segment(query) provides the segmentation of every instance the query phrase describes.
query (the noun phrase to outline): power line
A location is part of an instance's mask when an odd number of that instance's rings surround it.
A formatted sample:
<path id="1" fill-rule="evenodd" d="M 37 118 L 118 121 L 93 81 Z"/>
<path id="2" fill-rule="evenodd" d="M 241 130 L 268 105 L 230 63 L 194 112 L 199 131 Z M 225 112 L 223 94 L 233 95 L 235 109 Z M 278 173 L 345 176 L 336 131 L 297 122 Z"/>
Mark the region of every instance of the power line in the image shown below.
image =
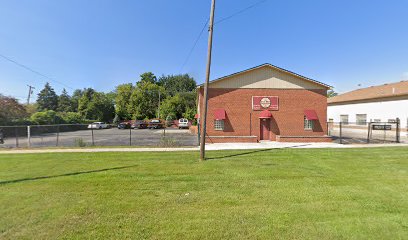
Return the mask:
<path id="1" fill-rule="evenodd" d="M 215 25 L 228 20 L 238 15 L 255 7 L 260 4 L 265 2 L 269 0 L 262 0 L 253 4 L 234 13 L 215 22 L 214 25 Z M 191 56 L 194 50 L 204 31 L 209 21 L 209 19 L 208 18 L 196 39 L 185 60 L 181 68 L 180 67 L 180 72 L 181 72 L 187 63 Z"/>
<path id="2" fill-rule="evenodd" d="M 209 19 L 207 19 L 204 25 L 196 39 L 185 60 L 181 68 L 180 67 L 180 72 L 181 72 L 187 63 L 196 46 L 202 35 L 209 21 Z"/>
<path id="3" fill-rule="evenodd" d="M 256 7 L 258 5 L 267 1 L 269 0 L 262 0 L 260 1 L 259 1 L 251 5 L 236 12 L 215 22 L 214 25 L 215 25 L 228 20 L 238 15 L 251 9 L 252 8 Z"/>
<path id="4" fill-rule="evenodd" d="M 41 73 L 29 67 L 14 60 L 8 57 L 1 54 L 0 55 L 0 56 L 8 61 L 13 63 L 27 70 L 32 72 L 49 80 L 53 82 L 57 83 L 66 87 L 67 88 L 74 90 L 75 89 L 63 83 L 53 79 L 44 74 Z"/>

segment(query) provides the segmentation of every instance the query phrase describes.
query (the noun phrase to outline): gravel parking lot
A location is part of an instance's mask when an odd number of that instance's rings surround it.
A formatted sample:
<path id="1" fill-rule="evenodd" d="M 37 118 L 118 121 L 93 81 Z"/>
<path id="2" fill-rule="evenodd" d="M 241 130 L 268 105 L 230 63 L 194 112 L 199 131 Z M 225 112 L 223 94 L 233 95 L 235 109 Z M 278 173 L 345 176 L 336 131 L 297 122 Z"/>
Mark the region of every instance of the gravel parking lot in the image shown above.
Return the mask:
<path id="1" fill-rule="evenodd" d="M 79 142 L 82 142 L 88 146 L 96 145 L 97 146 L 160 146 L 164 137 L 167 141 L 176 146 L 198 146 L 198 140 L 197 135 L 191 134 L 188 129 L 178 129 L 172 128 L 151 130 L 149 129 L 121 129 L 111 128 L 113 129 L 89 130 L 84 130 L 56 133 L 49 133 L 37 135 L 33 135 L 31 138 L 31 147 L 53 147 L 57 146 L 66 147 L 72 147 L 79 146 Z M 0 144 L 0 147 L 5 148 L 9 148 L 16 147 L 16 143 L 18 142 L 19 147 L 27 147 L 27 137 L 20 137 L 17 139 L 14 137 L 5 138 L 4 144 Z"/>

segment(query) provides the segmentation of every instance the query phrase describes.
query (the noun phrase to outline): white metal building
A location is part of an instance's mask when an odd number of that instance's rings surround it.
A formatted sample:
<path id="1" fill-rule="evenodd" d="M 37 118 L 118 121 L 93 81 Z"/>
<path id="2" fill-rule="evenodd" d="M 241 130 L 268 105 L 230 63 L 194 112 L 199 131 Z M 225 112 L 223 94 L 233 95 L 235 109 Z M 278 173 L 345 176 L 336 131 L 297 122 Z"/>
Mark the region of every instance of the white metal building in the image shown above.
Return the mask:
<path id="1" fill-rule="evenodd" d="M 400 120 L 401 136 L 407 135 L 408 121 L 408 81 L 402 81 L 400 82 L 387 84 L 360 89 L 345 93 L 328 99 L 328 107 L 327 112 L 329 121 L 340 122 L 347 124 L 364 125 L 368 122 L 395 122 L 398 117 Z"/>

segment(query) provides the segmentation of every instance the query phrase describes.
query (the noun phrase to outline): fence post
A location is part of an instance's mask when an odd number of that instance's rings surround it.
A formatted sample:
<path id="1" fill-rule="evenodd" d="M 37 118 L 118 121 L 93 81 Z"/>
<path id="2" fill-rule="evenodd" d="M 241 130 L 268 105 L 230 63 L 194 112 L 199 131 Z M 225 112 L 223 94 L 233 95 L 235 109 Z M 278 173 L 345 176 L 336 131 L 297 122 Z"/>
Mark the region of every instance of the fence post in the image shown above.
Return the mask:
<path id="1" fill-rule="evenodd" d="M 398 117 L 396 120 L 396 142 L 399 143 L 400 143 L 400 120 Z"/>
<path id="2" fill-rule="evenodd" d="M 132 129 L 130 126 L 129 133 L 129 145 L 132 146 Z"/>
<path id="3" fill-rule="evenodd" d="M 59 139 L 60 125 L 57 125 L 57 129 L 56 144 L 57 148 L 59 145 Z"/>
<path id="4" fill-rule="evenodd" d="M 31 126 L 27 126 L 27 145 L 29 149 L 31 146 Z"/>
<path id="5" fill-rule="evenodd" d="M 198 133 L 197 131 L 198 143 L 198 147 L 200 144 L 200 125 L 198 117 L 197 120 L 197 129 Z"/>
<path id="6" fill-rule="evenodd" d="M 93 125 L 91 125 L 91 129 L 92 141 L 92 146 L 94 146 L 94 132 Z"/>
<path id="7" fill-rule="evenodd" d="M 15 127 L 15 132 L 16 144 L 16 148 L 20 147 L 19 146 L 18 130 L 18 127 Z"/>
<path id="8" fill-rule="evenodd" d="M 330 136 L 329 129 L 329 122 L 326 122 L 326 132 L 327 136 Z"/>
<path id="9" fill-rule="evenodd" d="M 342 137 L 342 122 L 340 122 L 339 125 L 339 130 L 340 144 L 343 144 Z"/>
<path id="10" fill-rule="evenodd" d="M 370 142 L 370 134 L 371 126 L 371 122 L 368 123 L 368 128 L 367 141 L 368 145 Z"/>

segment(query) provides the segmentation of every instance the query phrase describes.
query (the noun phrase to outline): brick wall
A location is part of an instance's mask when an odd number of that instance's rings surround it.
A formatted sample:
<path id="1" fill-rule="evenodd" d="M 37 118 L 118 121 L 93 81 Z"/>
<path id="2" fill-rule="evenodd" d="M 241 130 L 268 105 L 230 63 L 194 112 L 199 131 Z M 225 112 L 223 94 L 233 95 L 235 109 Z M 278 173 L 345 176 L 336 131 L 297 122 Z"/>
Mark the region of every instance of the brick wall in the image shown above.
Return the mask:
<path id="1" fill-rule="evenodd" d="M 276 136 L 323 136 L 327 134 L 326 115 L 327 117 L 327 105 L 326 90 L 322 89 L 311 90 L 305 89 L 231 89 L 209 88 L 209 94 L 207 128 L 207 136 L 239 136 L 257 136 L 257 141 L 260 141 L 260 122 L 259 115 L 261 111 L 252 111 L 252 96 L 279 96 L 279 111 L 271 111 L 272 117 L 270 124 L 271 128 L 270 135 L 270 140 L 276 140 Z M 214 130 L 214 111 L 221 108 L 226 110 L 225 128 L 223 132 Z M 319 120 L 315 122 L 313 130 L 304 130 L 304 110 L 307 109 L 315 110 L 318 116 Z M 203 87 L 199 89 L 200 98 L 200 104 L 202 107 L 203 99 Z M 231 141 L 229 138 L 213 140 L 218 142 L 221 141 L 227 142 Z M 324 138 L 314 138 L 318 141 Z M 201 111 L 204 108 L 200 107 Z M 199 115 L 202 116 L 202 111 Z M 326 139 L 321 141 L 328 141 Z"/>

